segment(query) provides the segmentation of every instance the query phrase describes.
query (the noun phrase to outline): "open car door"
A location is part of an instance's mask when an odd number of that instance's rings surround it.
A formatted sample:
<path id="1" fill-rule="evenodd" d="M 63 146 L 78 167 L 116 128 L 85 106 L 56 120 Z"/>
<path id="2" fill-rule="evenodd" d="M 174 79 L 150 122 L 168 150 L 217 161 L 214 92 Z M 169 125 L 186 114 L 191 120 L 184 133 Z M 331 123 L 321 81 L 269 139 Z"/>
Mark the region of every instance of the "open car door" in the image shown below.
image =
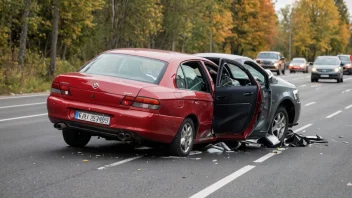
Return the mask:
<path id="1" fill-rule="evenodd" d="M 248 70 L 240 63 L 236 61 L 227 59 L 222 59 L 220 65 L 216 82 L 214 97 L 214 107 L 213 130 L 218 139 L 245 139 L 251 132 L 255 126 L 262 101 L 260 87 Z"/>

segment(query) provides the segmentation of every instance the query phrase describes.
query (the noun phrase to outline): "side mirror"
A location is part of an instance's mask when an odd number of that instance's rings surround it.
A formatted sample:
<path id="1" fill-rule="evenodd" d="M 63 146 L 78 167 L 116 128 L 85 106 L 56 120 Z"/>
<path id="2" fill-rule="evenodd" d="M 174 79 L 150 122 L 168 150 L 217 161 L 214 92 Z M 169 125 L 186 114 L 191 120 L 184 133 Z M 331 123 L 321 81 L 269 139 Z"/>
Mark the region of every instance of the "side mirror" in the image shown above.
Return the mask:
<path id="1" fill-rule="evenodd" d="M 312 66 L 313 64 L 313 62 L 309 62 L 309 65 Z"/>

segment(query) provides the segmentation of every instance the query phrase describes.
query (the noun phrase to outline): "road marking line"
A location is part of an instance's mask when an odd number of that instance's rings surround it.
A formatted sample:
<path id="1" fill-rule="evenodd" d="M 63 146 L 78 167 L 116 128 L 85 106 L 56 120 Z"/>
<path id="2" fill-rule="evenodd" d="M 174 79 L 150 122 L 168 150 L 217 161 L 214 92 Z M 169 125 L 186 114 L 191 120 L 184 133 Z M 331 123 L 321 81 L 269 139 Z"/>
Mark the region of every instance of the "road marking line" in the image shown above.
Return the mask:
<path id="1" fill-rule="evenodd" d="M 341 110 L 340 110 L 336 112 L 327 116 L 326 118 L 330 118 L 342 112 Z"/>
<path id="2" fill-rule="evenodd" d="M 313 125 L 314 124 L 308 124 L 304 126 L 293 131 L 295 133 L 297 133 Z"/>
<path id="3" fill-rule="evenodd" d="M 350 106 L 345 107 L 345 109 L 348 109 L 352 107 L 352 105 L 348 105 Z"/>
<path id="4" fill-rule="evenodd" d="M 41 116 L 48 115 L 48 113 L 43 113 L 45 114 L 39 114 L 27 116 L 18 117 L 3 119 L 1 119 L 0 122 L 8 121 L 13 120 L 21 119 L 28 118 L 37 117 Z"/>
<path id="5" fill-rule="evenodd" d="M 344 91 L 347 92 L 351 91 L 351 89 L 347 89 L 347 90 Z"/>
<path id="6" fill-rule="evenodd" d="M 28 106 L 35 105 L 46 104 L 46 102 L 38 102 L 40 103 L 36 103 L 24 104 L 20 105 L 6 106 L 0 107 L 0 109 L 3 109 L 17 107 Z"/>
<path id="7" fill-rule="evenodd" d="M 307 85 L 301 85 L 301 87 L 305 87 Z"/>
<path id="8" fill-rule="evenodd" d="M 344 79 L 344 81 L 352 80 L 352 78 L 346 78 L 348 79 Z"/>
<path id="9" fill-rule="evenodd" d="M 107 168 L 112 167 L 123 164 L 129 162 L 133 160 L 139 159 L 140 158 L 144 156 L 137 156 L 135 157 L 134 157 L 123 160 L 107 165 L 103 166 L 104 167 L 99 167 L 98 170 L 102 170 Z"/>
<path id="10" fill-rule="evenodd" d="M 39 94 L 37 95 L 20 96 L 16 96 L 6 97 L 1 97 L 0 100 L 9 99 L 16 99 L 21 98 L 36 97 L 43 96 L 47 96 L 50 94 Z"/>
<path id="11" fill-rule="evenodd" d="M 190 198 L 204 198 L 208 196 L 219 189 L 231 182 L 242 175 L 254 168 L 256 166 L 248 165 L 231 174 L 222 179 L 215 183 L 211 185 L 199 192 L 191 196 Z"/>
<path id="12" fill-rule="evenodd" d="M 307 104 L 304 106 L 309 106 L 315 104 L 317 102 L 311 102 Z"/>
<path id="13" fill-rule="evenodd" d="M 277 154 L 275 153 L 269 153 L 265 155 L 258 159 L 253 162 L 255 163 L 261 163 L 273 156 Z"/>

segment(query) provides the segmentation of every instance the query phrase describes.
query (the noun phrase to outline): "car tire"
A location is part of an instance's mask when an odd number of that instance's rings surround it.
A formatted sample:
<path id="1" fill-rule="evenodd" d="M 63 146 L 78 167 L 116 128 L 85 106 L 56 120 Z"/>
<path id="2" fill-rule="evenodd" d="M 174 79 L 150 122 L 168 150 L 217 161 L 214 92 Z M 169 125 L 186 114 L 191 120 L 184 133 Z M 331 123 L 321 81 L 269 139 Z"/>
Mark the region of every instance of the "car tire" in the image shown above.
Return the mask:
<path id="1" fill-rule="evenodd" d="M 341 81 L 340 77 L 338 80 L 337 78 L 337 83 L 340 83 L 341 82 L 340 79 Z"/>
<path id="2" fill-rule="evenodd" d="M 290 69 L 290 73 L 293 73 L 292 69 L 291 71 Z"/>
<path id="3" fill-rule="evenodd" d="M 279 140 L 281 144 L 283 143 L 284 139 L 286 136 L 288 129 L 288 123 L 289 119 L 288 114 L 286 110 L 283 106 L 279 106 L 279 108 L 277 109 L 273 119 L 271 122 L 271 124 L 268 133 L 271 135 L 275 135 Z M 273 129 L 275 122 L 277 123 L 276 125 L 280 124 L 279 125 L 281 126 L 277 126 L 275 127 L 280 127 L 280 129 L 275 129 L 273 132 Z M 283 124 L 278 123 L 276 120 L 279 121 L 282 119 L 283 116 Z M 266 145 L 269 146 L 270 148 L 270 145 Z"/>
<path id="4" fill-rule="evenodd" d="M 278 75 L 280 75 L 280 71 L 278 69 L 277 74 Z"/>
<path id="5" fill-rule="evenodd" d="M 179 129 L 171 144 L 169 146 L 169 152 L 171 155 L 183 157 L 188 155 L 192 149 L 194 137 L 196 132 L 195 131 L 195 127 L 193 122 L 191 118 L 186 118 L 181 124 Z M 182 139 L 184 139 L 184 143 L 182 143 Z"/>
<path id="6" fill-rule="evenodd" d="M 82 147 L 86 146 L 89 142 L 91 138 L 91 135 L 88 133 L 82 132 L 75 130 L 68 129 L 64 129 L 62 132 L 64 140 L 69 146 L 74 147 Z"/>
<path id="7" fill-rule="evenodd" d="M 340 80 L 341 83 L 343 83 L 343 75 Z"/>

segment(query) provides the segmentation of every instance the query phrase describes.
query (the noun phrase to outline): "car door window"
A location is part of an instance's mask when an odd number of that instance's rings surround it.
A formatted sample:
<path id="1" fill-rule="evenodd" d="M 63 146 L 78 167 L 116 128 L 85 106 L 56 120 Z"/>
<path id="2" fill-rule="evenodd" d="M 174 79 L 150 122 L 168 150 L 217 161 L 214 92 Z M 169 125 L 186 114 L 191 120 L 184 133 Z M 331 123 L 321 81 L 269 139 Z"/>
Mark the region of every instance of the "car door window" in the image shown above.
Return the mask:
<path id="1" fill-rule="evenodd" d="M 208 86 L 207 85 L 207 81 L 203 71 L 201 69 L 201 64 L 198 62 L 185 62 L 187 63 L 182 63 L 181 67 L 184 73 L 186 85 L 186 89 L 193 90 L 191 91 L 196 91 L 209 92 Z"/>
<path id="2" fill-rule="evenodd" d="M 182 89 L 186 89 L 186 83 L 184 74 L 181 67 L 179 67 L 176 74 L 176 84 L 177 88 Z"/>
<path id="3" fill-rule="evenodd" d="M 221 76 L 220 83 L 220 87 L 224 87 L 241 86 L 246 86 L 251 85 L 251 82 L 249 76 L 239 67 L 235 65 L 226 63 L 224 66 L 224 69 Z"/>
<path id="4" fill-rule="evenodd" d="M 246 64 L 244 64 L 244 66 L 251 74 L 254 78 L 259 84 L 264 85 L 265 83 L 265 76 L 255 69 L 250 65 Z"/>

